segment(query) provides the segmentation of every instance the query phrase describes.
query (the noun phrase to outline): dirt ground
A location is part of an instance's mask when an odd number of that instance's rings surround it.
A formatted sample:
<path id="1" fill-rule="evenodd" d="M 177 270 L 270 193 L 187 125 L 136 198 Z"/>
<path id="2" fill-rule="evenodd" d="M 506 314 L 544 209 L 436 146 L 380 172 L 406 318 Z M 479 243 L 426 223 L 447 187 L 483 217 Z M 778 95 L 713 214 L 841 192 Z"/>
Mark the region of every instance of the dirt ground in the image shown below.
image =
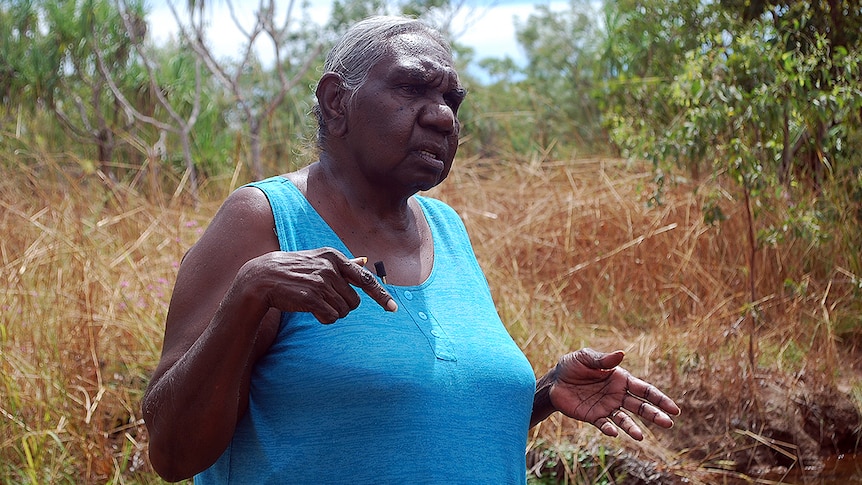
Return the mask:
<path id="1" fill-rule="evenodd" d="M 734 470 L 752 476 L 779 473 L 792 467 L 801 468 L 815 476 L 822 469 L 826 458 L 835 455 L 856 452 L 860 437 L 860 413 L 846 389 L 839 389 L 840 385 L 820 382 L 802 375 L 789 378 L 785 375 L 762 373 L 748 379 L 724 376 L 708 376 L 687 378 L 689 391 L 678 400 L 688 419 L 679 420 L 679 426 L 666 438 L 673 441 L 666 446 L 678 450 L 688 449 L 687 459 L 716 464 L 730 464 Z M 722 393 L 708 392 L 712 389 L 740 389 L 727 395 L 744 397 L 729 399 Z M 725 385 L 718 387 L 708 381 L 723 378 Z"/>
<path id="2" fill-rule="evenodd" d="M 861 438 L 862 417 L 850 393 L 852 389 L 840 382 L 827 382 L 821 376 L 810 377 L 802 373 L 793 376 L 765 371 L 747 378 L 737 369 L 729 368 L 680 376 L 672 388 L 689 390 L 674 398 L 684 411 L 671 432 L 656 434 L 663 446 L 678 452 L 687 463 L 697 465 L 700 471 L 689 474 L 657 471 L 654 466 L 633 461 L 621 467 L 629 477 L 625 483 L 745 483 L 760 477 L 761 483 L 818 483 L 817 478 L 829 460 L 841 455 L 858 453 Z M 802 482 L 781 480 L 789 471 L 804 477 Z"/>

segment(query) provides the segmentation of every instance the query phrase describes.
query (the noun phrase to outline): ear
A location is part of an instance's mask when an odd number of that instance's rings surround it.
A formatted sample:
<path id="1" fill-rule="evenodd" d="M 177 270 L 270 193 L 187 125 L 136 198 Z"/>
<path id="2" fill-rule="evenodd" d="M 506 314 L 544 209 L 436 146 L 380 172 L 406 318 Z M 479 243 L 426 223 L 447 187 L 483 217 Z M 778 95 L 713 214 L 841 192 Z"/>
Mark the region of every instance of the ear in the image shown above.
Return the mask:
<path id="1" fill-rule="evenodd" d="M 349 92 L 344 89 L 341 76 L 337 73 L 327 72 L 321 78 L 318 83 L 316 90 L 316 94 L 321 115 L 326 127 L 328 134 L 337 137 L 343 136 L 347 131 L 347 102 Z"/>

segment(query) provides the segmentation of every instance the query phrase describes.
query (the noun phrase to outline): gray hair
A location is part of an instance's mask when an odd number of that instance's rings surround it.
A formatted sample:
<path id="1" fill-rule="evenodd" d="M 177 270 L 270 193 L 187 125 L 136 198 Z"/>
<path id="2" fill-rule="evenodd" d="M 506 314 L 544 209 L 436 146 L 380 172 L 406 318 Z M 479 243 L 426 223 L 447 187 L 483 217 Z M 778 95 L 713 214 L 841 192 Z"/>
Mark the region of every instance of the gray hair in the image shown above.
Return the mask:
<path id="1" fill-rule="evenodd" d="M 451 55 L 452 50 L 450 44 L 441 33 L 428 25 L 416 19 L 396 16 L 374 16 L 358 22 L 347 30 L 327 54 L 323 67 L 323 73 L 333 72 L 340 76 L 343 89 L 350 91 L 349 100 L 364 85 L 372 68 L 389 52 L 389 41 L 392 37 L 406 33 L 420 33 L 426 35 L 441 46 Z M 318 103 L 313 109 L 318 121 L 318 145 L 322 146 L 328 131 Z"/>

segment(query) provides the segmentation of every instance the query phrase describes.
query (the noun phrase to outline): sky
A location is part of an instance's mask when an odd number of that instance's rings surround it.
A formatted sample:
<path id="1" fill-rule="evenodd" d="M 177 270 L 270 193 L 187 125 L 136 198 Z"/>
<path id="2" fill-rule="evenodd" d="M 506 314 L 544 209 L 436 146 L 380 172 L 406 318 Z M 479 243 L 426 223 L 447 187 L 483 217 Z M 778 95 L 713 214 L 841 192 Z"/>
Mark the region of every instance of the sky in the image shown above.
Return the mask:
<path id="1" fill-rule="evenodd" d="M 514 19 L 526 20 L 537 4 L 549 5 L 555 9 L 567 7 L 568 1 L 548 0 L 541 2 L 532 2 L 524 0 L 466 0 L 467 4 L 455 19 L 453 32 L 464 32 L 455 40 L 459 43 L 471 47 L 476 51 L 475 59 L 510 57 L 519 64 L 523 64 L 525 57 L 515 39 Z M 209 0 L 212 11 L 209 39 L 214 51 L 225 56 L 234 56 L 244 38 L 232 21 L 225 0 Z M 176 34 L 176 22 L 167 2 L 172 1 L 181 12 L 186 0 L 149 0 L 149 33 L 158 44 Z M 236 14 L 244 25 L 252 25 L 254 11 L 261 0 L 233 0 Z M 321 24 L 328 20 L 331 9 L 331 0 L 310 0 L 310 16 L 314 22 Z M 283 18 L 288 0 L 279 0 L 275 18 Z M 266 58 L 266 53 L 262 48 L 260 52 L 262 58 Z M 474 67 L 472 72 L 479 74 Z"/>

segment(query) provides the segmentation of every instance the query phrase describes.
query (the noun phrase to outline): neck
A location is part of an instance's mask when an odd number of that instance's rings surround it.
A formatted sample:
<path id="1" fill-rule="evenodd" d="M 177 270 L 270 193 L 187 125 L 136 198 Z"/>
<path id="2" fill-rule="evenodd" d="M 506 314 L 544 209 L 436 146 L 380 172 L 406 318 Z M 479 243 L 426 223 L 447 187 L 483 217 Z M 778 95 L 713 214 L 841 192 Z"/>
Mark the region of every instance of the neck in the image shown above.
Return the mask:
<path id="1" fill-rule="evenodd" d="M 433 264 L 433 244 L 428 226 L 417 203 L 408 196 L 400 198 L 386 197 L 384 188 L 369 186 L 362 177 L 352 180 L 354 175 L 346 173 L 321 157 L 321 161 L 315 163 L 300 171 L 287 175 L 304 194 L 309 202 L 350 250 L 355 255 L 368 257 L 370 262 L 385 260 L 389 283 L 405 285 L 419 284 L 427 278 Z"/>
<path id="2" fill-rule="evenodd" d="M 385 187 L 368 182 L 362 174 L 345 168 L 323 153 L 318 162 L 308 167 L 306 197 L 318 208 L 326 206 L 333 213 L 348 217 L 365 226 L 385 226 L 390 229 L 406 229 L 413 224 L 413 215 L 408 202 L 412 194 L 393 194 Z"/>

